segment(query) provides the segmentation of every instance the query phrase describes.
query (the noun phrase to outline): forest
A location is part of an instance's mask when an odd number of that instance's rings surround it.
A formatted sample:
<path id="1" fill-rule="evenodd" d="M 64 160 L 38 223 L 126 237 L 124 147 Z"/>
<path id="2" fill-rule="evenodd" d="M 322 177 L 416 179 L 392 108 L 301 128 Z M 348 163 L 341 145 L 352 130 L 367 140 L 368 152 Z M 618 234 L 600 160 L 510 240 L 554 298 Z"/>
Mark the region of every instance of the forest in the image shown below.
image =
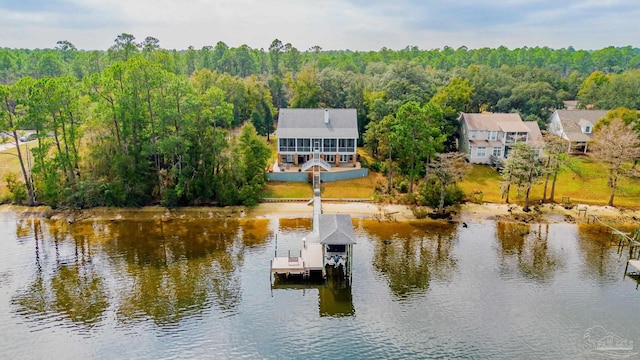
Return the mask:
<path id="1" fill-rule="evenodd" d="M 153 36 L 138 42 L 133 35 L 124 33 L 117 36 L 112 47 L 105 51 L 80 50 L 64 39 L 49 49 L 0 49 L 0 130 L 11 134 L 11 141 L 18 143 L 19 130 L 35 130 L 37 141 L 28 155 L 18 151 L 23 176 L 5 179 L 15 202 L 77 208 L 103 206 L 238 204 L 252 205 L 259 202 L 271 153 L 269 143 L 280 108 L 357 108 L 361 143 L 386 171 L 407 175 L 412 182 L 425 172 L 424 163 L 438 154 L 454 150 L 459 112 L 518 112 L 525 121 L 534 120 L 545 130 L 550 114 L 567 100 L 577 100 L 578 107 L 600 109 L 640 109 L 640 48 L 610 47 L 598 50 L 552 49 L 545 47 L 460 49 L 449 48 L 426 50 L 410 47 L 400 50 L 383 49 L 368 52 L 325 50 L 317 46 L 302 51 L 276 38 L 267 48 L 254 49 L 244 45 L 233 48 L 222 42 L 199 49 L 165 50 Z"/>

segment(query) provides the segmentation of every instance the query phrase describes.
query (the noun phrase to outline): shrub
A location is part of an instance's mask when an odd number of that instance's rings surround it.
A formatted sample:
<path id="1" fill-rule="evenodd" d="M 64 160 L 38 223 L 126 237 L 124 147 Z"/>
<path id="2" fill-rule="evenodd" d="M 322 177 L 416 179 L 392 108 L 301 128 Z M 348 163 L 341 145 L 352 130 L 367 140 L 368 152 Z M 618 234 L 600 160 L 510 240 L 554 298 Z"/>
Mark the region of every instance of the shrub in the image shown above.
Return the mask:
<path id="1" fill-rule="evenodd" d="M 8 189 L 11 194 L 11 199 L 14 204 L 23 204 L 27 199 L 27 193 L 25 184 L 17 179 L 17 176 L 13 173 L 9 173 L 5 178 L 6 183 Z"/>
<path id="2" fill-rule="evenodd" d="M 439 206 L 440 196 L 440 187 L 437 181 L 431 178 L 430 180 L 418 186 L 418 204 L 424 205 L 436 208 Z M 448 206 L 460 204 L 464 198 L 464 194 L 461 188 L 457 185 L 446 187 L 444 206 Z"/>
<path id="3" fill-rule="evenodd" d="M 367 164 L 367 167 L 371 170 L 376 172 L 380 172 L 382 168 L 382 166 L 380 162 L 372 162 L 371 164 Z"/>
<path id="4" fill-rule="evenodd" d="M 416 206 L 412 208 L 412 212 L 414 216 L 418 219 L 423 219 L 428 217 L 431 211 L 431 209 L 427 207 L 417 206 Z"/>
<path id="5" fill-rule="evenodd" d="M 398 191 L 402 193 L 407 193 L 409 189 L 409 184 L 407 180 L 406 179 L 402 179 L 395 186 Z"/>

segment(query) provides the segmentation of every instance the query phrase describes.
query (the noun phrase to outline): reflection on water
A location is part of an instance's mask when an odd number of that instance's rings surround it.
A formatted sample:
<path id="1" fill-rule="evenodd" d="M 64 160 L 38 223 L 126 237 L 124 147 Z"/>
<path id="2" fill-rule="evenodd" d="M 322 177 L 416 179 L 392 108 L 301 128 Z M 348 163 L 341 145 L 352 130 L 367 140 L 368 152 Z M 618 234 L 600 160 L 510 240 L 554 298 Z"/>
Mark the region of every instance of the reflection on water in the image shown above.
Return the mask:
<path id="1" fill-rule="evenodd" d="M 339 277 L 333 277 L 326 280 L 318 280 L 314 281 L 304 280 L 299 277 L 293 277 L 289 278 L 283 277 L 276 277 L 272 286 L 272 291 L 279 291 L 283 290 L 294 291 L 318 291 L 318 311 L 320 317 L 344 317 L 356 315 L 352 297 L 352 288 L 347 279 Z"/>
<path id="2" fill-rule="evenodd" d="M 72 223 L 0 212 L 0 334 L 0 350 L 5 358 L 294 358 L 513 358 L 558 359 L 587 357 L 584 335 L 596 325 L 640 345 L 636 314 L 639 309 L 637 285 L 622 276 L 626 258 L 608 243 L 610 235 L 591 225 L 554 224 L 472 223 L 468 226 L 430 221 L 388 222 L 360 219 L 355 221 L 358 244 L 354 248 L 354 271 L 352 284 L 340 281 L 315 284 L 270 283 L 269 263 L 275 247 L 275 232 L 281 248 L 295 248 L 309 231 L 310 219 L 217 219 L 204 216 L 159 217 L 149 216 L 137 218 L 132 211 L 130 220 L 85 220 Z"/>
<path id="3" fill-rule="evenodd" d="M 105 281 L 92 261 L 90 242 L 87 238 L 67 229 L 70 238 L 69 244 L 60 245 L 61 233 L 60 224 L 51 223 L 49 235 L 45 231 L 42 222 L 38 219 L 20 221 L 17 226 L 17 234 L 19 238 L 25 239 L 32 235 L 35 248 L 35 261 L 37 266 L 34 278 L 23 291 L 15 295 L 12 302 L 18 307 L 17 312 L 28 317 L 41 318 L 54 314 L 58 314 L 75 323 L 90 327 L 99 322 L 109 305 L 109 301 L 105 285 Z M 54 254 L 50 254 L 47 248 L 47 237 L 53 241 Z M 71 250 L 67 256 L 63 257 L 60 251 L 61 245 L 66 251 L 67 247 Z"/>
<path id="4" fill-rule="evenodd" d="M 554 272 L 563 268 L 562 254 L 554 251 L 548 247 L 549 229 L 550 224 L 534 224 L 536 225 L 505 222 L 499 222 L 495 225 L 497 229 L 496 234 L 499 242 L 501 267 L 502 273 L 512 274 L 516 269 L 524 276 L 531 279 L 542 282 L 549 280 Z"/>
<path id="5" fill-rule="evenodd" d="M 579 224 L 578 229 L 581 240 L 578 244 L 580 248 L 580 252 L 584 260 L 583 275 L 585 277 L 596 280 L 601 283 L 605 283 L 611 281 L 619 276 L 617 269 L 620 259 L 626 259 L 626 252 L 622 248 L 619 252 L 615 241 L 614 243 L 608 229 L 598 224 Z M 618 226 L 619 230 L 630 233 L 636 228 L 629 226 Z M 611 251 L 613 247 L 616 251 Z"/>
<path id="6" fill-rule="evenodd" d="M 117 318 L 122 324 L 138 319 L 142 321 L 149 319 L 162 326 L 174 324 L 186 316 L 197 314 L 213 305 L 220 310 L 233 313 L 241 300 L 239 269 L 242 265 L 244 248 L 262 244 L 269 238 L 268 220 L 183 220 L 161 221 L 157 220 L 92 222 L 87 221 L 71 224 L 65 221 L 28 219 L 17 222 L 16 232 L 21 241 L 32 238 L 35 245 L 35 259 L 37 270 L 31 282 L 12 299 L 18 313 L 38 319 L 61 316 L 77 324 L 91 326 L 99 322 L 108 308 L 114 304 L 117 308 Z M 107 279 L 117 282 L 112 289 L 107 289 Z"/>
<path id="7" fill-rule="evenodd" d="M 363 227 L 375 245 L 374 267 L 388 278 L 389 286 L 395 295 L 401 298 L 424 293 L 428 288 L 432 278 L 444 281 L 450 277 L 451 272 L 455 270 L 456 262 L 451 255 L 452 248 L 455 244 L 457 237 L 455 224 L 435 222 L 421 222 L 401 223 L 369 221 L 363 221 Z"/>

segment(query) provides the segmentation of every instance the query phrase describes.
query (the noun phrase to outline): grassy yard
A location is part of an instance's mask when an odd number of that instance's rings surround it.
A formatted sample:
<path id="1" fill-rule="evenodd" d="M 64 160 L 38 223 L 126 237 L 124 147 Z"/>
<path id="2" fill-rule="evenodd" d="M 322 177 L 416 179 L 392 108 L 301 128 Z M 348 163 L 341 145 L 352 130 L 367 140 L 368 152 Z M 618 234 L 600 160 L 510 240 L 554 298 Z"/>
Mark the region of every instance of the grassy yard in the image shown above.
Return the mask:
<path id="1" fill-rule="evenodd" d="M 266 186 L 264 190 L 263 196 L 266 198 L 308 198 L 310 199 L 313 195 L 312 187 L 310 183 L 304 182 L 289 182 L 273 181 L 269 181 Z"/>
<path id="2" fill-rule="evenodd" d="M 598 205 L 605 205 L 608 201 L 611 189 L 607 185 L 607 174 L 605 168 L 601 165 L 592 161 L 586 157 L 575 158 L 575 163 L 572 170 L 565 169 L 559 174 L 555 191 L 555 202 L 561 202 L 563 197 L 569 197 L 573 203 L 580 203 Z M 501 196 L 500 184 L 502 180 L 499 174 L 488 166 L 474 165 L 472 170 L 460 185 L 469 199 L 479 200 L 478 192 L 482 192 L 482 201 L 498 203 L 504 202 Z M 619 182 L 619 186 L 614 199 L 614 205 L 622 207 L 640 207 L 640 179 L 624 179 Z M 543 180 L 533 187 L 530 197 L 532 201 L 537 201 L 542 199 L 544 188 Z M 511 202 L 521 202 L 523 198 L 517 198 L 517 189 L 512 189 L 510 196 Z M 550 192 L 551 183 L 549 183 L 547 198 Z"/>
<path id="3" fill-rule="evenodd" d="M 370 172 L 368 177 L 364 178 L 322 183 L 322 196 L 325 198 L 345 198 L 368 199 L 372 197 L 374 193 L 376 180 L 378 173 Z M 313 196 L 312 185 L 306 182 L 280 182 L 272 181 L 267 183 L 263 196 L 267 198 L 310 198 Z"/>
<path id="4" fill-rule="evenodd" d="M 355 198 L 362 199 L 364 198 L 369 199 L 374 195 L 376 180 L 378 174 L 370 171 L 368 177 L 363 178 L 322 183 L 322 196 L 326 198 Z"/>
<path id="5" fill-rule="evenodd" d="M 0 202 L 3 202 L 4 200 L 9 198 L 10 194 L 6 186 L 6 176 L 10 173 L 14 173 L 21 182 L 22 180 L 22 175 L 20 171 L 20 167 L 19 160 L 17 156 L 17 150 L 14 148 L 0 152 Z M 25 157 L 27 149 L 26 150 L 27 144 L 21 144 L 21 150 L 23 155 Z"/>

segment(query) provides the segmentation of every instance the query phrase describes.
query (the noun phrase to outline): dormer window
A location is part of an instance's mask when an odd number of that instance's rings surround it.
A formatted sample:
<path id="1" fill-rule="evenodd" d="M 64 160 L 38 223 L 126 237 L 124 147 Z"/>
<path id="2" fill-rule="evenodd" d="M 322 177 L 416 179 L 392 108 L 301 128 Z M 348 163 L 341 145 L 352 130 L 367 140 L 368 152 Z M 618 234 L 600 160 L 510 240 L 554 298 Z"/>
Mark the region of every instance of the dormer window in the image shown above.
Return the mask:
<path id="1" fill-rule="evenodd" d="M 593 123 L 587 120 L 583 119 L 582 119 L 578 121 L 578 125 L 579 125 L 581 129 L 584 134 L 591 134 L 592 132 L 593 127 Z"/>

